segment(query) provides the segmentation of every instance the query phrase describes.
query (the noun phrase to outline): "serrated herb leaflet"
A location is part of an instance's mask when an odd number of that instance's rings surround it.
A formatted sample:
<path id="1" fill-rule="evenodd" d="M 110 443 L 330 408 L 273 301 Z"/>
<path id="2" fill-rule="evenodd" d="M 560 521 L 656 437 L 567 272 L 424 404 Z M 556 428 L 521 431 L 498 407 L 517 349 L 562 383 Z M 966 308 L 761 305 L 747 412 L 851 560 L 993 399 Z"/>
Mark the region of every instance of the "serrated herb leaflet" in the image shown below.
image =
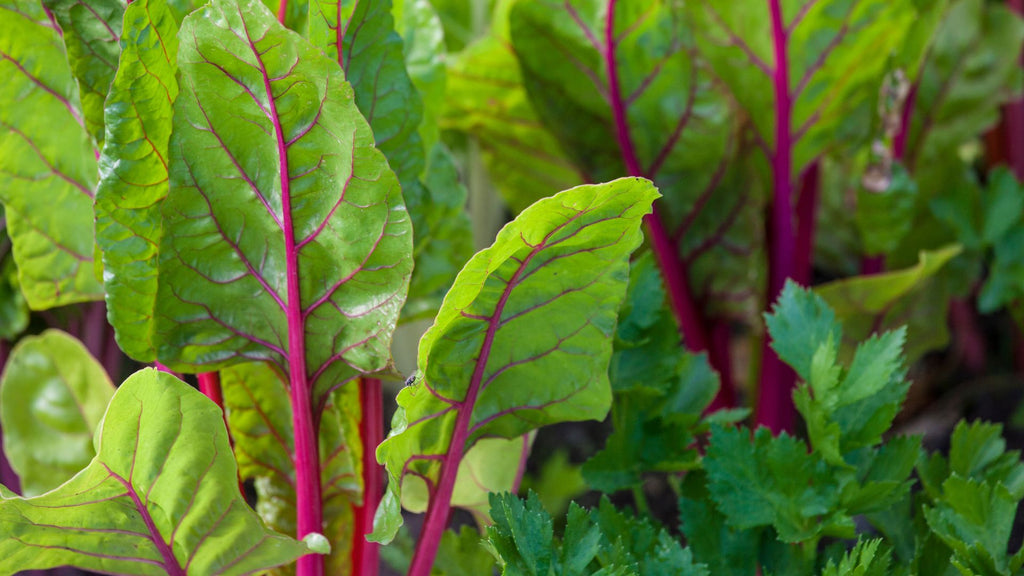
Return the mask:
<path id="1" fill-rule="evenodd" d="M 924 452 L 921 438 L 891 432 L 911 385 L 907 372 L 922 356 L 949 345 L 948 312 L 964 367 L 986 370 L 986 334 L 975 327 L 978 312 L 1021 321 L 1024 192 L 1019 135 L 1022 23 L 1009 6 L 981 0 L 701 0 L 289 1 L 225 0 L 1 0 L 0 16 L 0 356 L 5 362 L 0 389 L 0 575 L 65 565 L 114 574 L 379 574 L 382 562 L 409 574 L 608 575 L 1020 575 L 1024 554 L 1009 549 L 1015 511 L 1024 494 L 1024 467 L 996 424 L 963 421 L 951 432 L 949 454 Z M 534 474 L 527 466 L 543 426 L 608 418 L 612 431 L 582 464 L 557 453 Z M 419 326 L 419 344 L 402 375 L 392 354 L 394 333 Z M 587 487 L 602 494 L 590 510 L 570 501 Z M 511 214 L 494 227 L 492 185 Z M 449 530 L 454 509 L 465 510 L 477 525 Z M 393 391 L 397 407 L 387 436 L 383 419 Z M 981 145 L 1006 104 L 1006 122 Z"/>

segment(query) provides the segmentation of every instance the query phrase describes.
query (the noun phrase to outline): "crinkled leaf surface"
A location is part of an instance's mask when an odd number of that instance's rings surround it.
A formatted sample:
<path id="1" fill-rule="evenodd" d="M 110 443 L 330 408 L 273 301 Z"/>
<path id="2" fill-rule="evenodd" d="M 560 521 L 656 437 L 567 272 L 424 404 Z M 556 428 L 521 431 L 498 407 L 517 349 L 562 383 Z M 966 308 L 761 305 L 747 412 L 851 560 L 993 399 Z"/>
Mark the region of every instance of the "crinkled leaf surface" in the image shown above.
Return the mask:
<path id="1" fill-rule="evenodd" d="M 402 389 L 392 433 L 378 449 L 378 459 L 385 463 L 392 480 L 378 515 L 377 537 L 389 540 L 400 519 L 398 506 L 402 477 L 411 472 L 432 483 L 437 481 L 443 458 L 452 453 L 461 456 L 481 436 L 515 437 L 545 424 L 605 417 L 612 399 L 606 374 L 618 308 L 624 295 L 628 273 L 628 255 L 641 243 L 640 223 L 658 194 L 649 182 L 634 177 L 596 186 L 580 186 L 536 203 L 503 228 L 492 246 L 476 254 L 460 272 L 434 323 L 419 343 L 419 374 L 414 385 Z"/>
<path id="2" fill-rule="evenodd" d="M 462 210 L 466 192 L 458 183 L 457 174 L 444 150 L 425 149 L 420 130 L 423 123 L 423 106 L 421 98 L 406 68 L 402 39 L 396 31 L 390 0 L 363 3 L 355 0 L 313 1 L 314 14 L 310 21 L 310 40 L 342 66 L 355 92 L 356 104 L 369 122 L 378 146 L 399 179 L 413 225 L 416 262 L 410 288 L 410 305 L 418 312 L 435 310 L 460 265 L 470 256 L 469 222 Z M 428 153 L 432 171 L 428 174 Z M 416 302 L 423 299 L 431 299 L 430 303 Z"/>
<path id="3" fill-rule="evenodd" d="M 631 173 L 654 180 L 666 199 L 659 209 L 687 271 L 695 299 L 706 302 L 712 313 L 738 313 L 760 292 L 758 258 L 761 219 L 759 189 L 739 176 L 746 166 L 731 163 L 740 145 L 739 126 L 730 99 L 719 89 L 709 68 L 696 56 L 697 45 L 680 3 L 671 1 L 529 0 L 515 3 L 511 13 L 511 39 L 521 65 L 524 84 L 538 114 L 587 181 L 604 181 Z M 622 132 L 618 129 L 615 110 L 622 109 Z"/>
<path id="4" fill-rule="evenodd" d="M 104 103 L 118 67 L 123 18 L 126 6 L 124 0 L 43 0 L 43 4 L 50 10 L 63 32 L 62 36 L 71 68 L 78 85 L 85 127 L 100 148 L 104 145 Z"/>
<path id="5" fill-rule="evenodd" d="M 165 0 L 135 0 L 125 12 L 120 62 L 106 105 L 106 138 L 100 161 L 100 181 L 96 194 L 96 240 L 102 252 L 108 316 L 122 350 L 137 360 L 150 361 L 156 356 L 152 336 L 157 290 L 157 271 L 161 230 L 160 203 L 168 192 L 168 143 L 172 127 L 173 103 L 178 93 L 177 78 L 178 24 Z"/>
<path id="6" fill-rule="evenodd" d="M 5 79 L 0 89 L 0 199 L 4 205 L 22 290 L 31 309 L 42 309 L 101 298 L 103 291 L 93 271 L 93 191 L 97 178 L 94 151 L 84 124 L 76 87 L 58 31 L 47 18 L 40 4 L 23 0 L 0 3 L 0 76 Z"/>
<path id="7" fill-rule="evenodd" d="M 914 0 L 791 0 L 780 2 L 786 37 L 786 68 L 791 106 L 792 143 L 792 177 L 828 148 L 836 145 L 838 135 L 842 133 L 844 142 L 863 141 L 867 136 L 879 84 L 888 66 L 889 57 L 900 47 L 911 26 L 919 17 Z M 703 54 L 743 108 L 749 113 L 766 152 L 775 150 L 776 101 L 771 85 L 778 65 L 775 61 L 770 3 L 759 0 L 743 0 L 725 3 L 709 0 L 686 3 Z"/>
<path id="8" fill-rule="evenodd" d="M 942 310 L 949 304 L 943 299 L 934 297 L 935 293 L 945 294 L 944 287 L 935 276 L 962 250 L 959 246 L 953 245 L 929 252 L 922 252 L 917 266 L 885 273 L 838 280 L 815 287 L 814 292 L 822 298 L 841 320 L 845 329 L 842 345 L 845 353 L 851 352 L 857 343 L 866 339 L 874 332 L 894 329 L 907 324 L 908 337 L 907 358 L 912 362 L 929 350 L 943 346 L 948 340 L 948 331 Z"/>
<path id="9" fill-rule="evenodd" d="M 35 496 L 56 487 L 85 467 L 94 456 L 93 437 L 114 392 L 114 387 L 103 368 L 79 341 L 61 331 L 49 330 L 38 336 L 21 339 L 12 351 L 0 381 L 0 425 L 3 429 L 4 452 L 21 481 L 22 495 Z"/>
<path id="10" fill-rule="evenodd" d="M 225 404 L 241 480 L 253 479 L 258 496 L 256 510 L 264 521 L 276 531 L 294 535 L 296 527 L 294 468 L 291 457 L 294 447 L 291 406 L 286 385 L 281 376 L 265 363 L 248 363 L 221 370 Z M 358 389 L 353 386 L 345 386 L 334 394 L 325 409 L 320 424 L 320 462 L 324 523 L 324 534 L 331 541 L 331 552 L 324 562 L 331 574 L 348 574 L 351 569 L 350 549 L 352 538 L 351 504 L 361 502 L 361 491 L 358 454 L 353 453 L 361 448 L 348 440 L 358 436 Z M 290 566 L 276 570 L 281 574 L 294 572 Z M 355 409 L 355 414 L 346 413 Z"/>
<path id="11" fill-rule="evenodd" d="M 170 143 L 172 188 L 162 206 L 164 231 L 161 242 L 156 326 L 159 358 L 174 369 L 210 370 L 243 360 L 267 360 L 294 379 L 285 361 L 296 341 L 305 347 L 306 378 L 320 396 L 358 371 L 380 370 L 389 358 L 390 337 L 407 288 L 411 264 L 411 232 L 398 183 L 382 154 L 374 148 L 371 131 L 359 112 L 339 67 L 298 35 L 283 28 L 260 2 L 215 0 L 186 19 L 180 34 L 181 93 L 175 102 L 174 129 Z"/>
<path id="12" fill-rule="evenodd" d="M 195 390 L 170 375 L 149 368 L 128 378 L 114 395 L 96 437 L 97 455 L 87 467 L 60 487 L 40 496 L 24 499 L 0 488 L 0 521 L 6 528 L 0 539 L 0 573 L 8 574 L 27 569 L 42 569 L 67 564 L 108 573 L 148 575 L 183 574 L 246 574 L 291 562 L 308 551 L 303 544 L 267 529 L 238 493 L 236 469 L 219 408 Z"/>
<path id="13" fill-rule="evenodd" d="M 930 166 L 937 160 L 934 155 L 943 153 L 973 139 L 996 123 L 999 117 L 999 107 L 1020 92 L 1022 75 L 1017 54 L 1024 39 L 1024 22 L 1006 6 L 981 0 L 959 0 L 951 3 L 930 50 L 919 80 L 916 105 L 907 144 L 907 158 L 909 167 Z"/>

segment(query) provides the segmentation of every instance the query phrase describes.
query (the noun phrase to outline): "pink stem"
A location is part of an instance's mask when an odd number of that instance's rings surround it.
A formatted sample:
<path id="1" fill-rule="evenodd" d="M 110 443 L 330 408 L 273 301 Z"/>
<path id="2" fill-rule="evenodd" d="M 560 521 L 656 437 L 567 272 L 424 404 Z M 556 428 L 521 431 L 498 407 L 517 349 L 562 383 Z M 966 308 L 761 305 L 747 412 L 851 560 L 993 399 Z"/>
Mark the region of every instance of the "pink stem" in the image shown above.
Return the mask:
<path id="1" fill-rule="evenodd" d="M 796 242 L 793 229 L 792 135 L 791 118 L 793 104 L 791 98 L 787 53 L 788 35 L 783 20 L 781 0 L 769 0 L 771 15 L 775 62 L 773 73 L 776 118 L 775 147 L 771 160 L 773 175 L 773 193 L 772 212 L 768 235 L 769 258 L 768 303 L 775 302 L 788 278 L 794 278 Z M 795 383 L 795 373 L 778 358 L 766 337 L 763 342 L 760 396 L 757 408 L 756 422 L 776 432 L 792 429 L 795 413 L 790 396 Z"/>
<path id="2" fill-rule="evenodd" d="M 950 301 L 949 316 L 955 338 L 957 352 L 961 357 L 966 368 L 973 374 L 980 374 L 984 372 L 987 363 L 986 354 L 986 342 L 985 337 L 978 323 L 978 319 L 970 298 L 957 298 Z"/>
<path id="3" fill-rule="evenodd" d="M 720 387 L 719 392 L 707 410 L 709 414 L 721 409 L 737 407 L 736 391 L 729 354 L 729 349 L 731 337 L 729 322 L 724 321 L 713 321 L 711 332 L 711 345 L 709 349 L 709 361 L 718 372 L 720 377 Z"/>
<path id="4" fill-rule="evenodd" d="M 813 259 L 816 218 L 820 187 L 820 163 L 816 160 L 803 173 L 800 180 L 800 193 L 796 207 L 797 215 L 796 244 L 794 279 L 802 285 L 810 285 L 812 277 Z"/>
<path id="5" fill-rule="evenodd" d="M 286 20 L 287 14 L 288 4 L 288 0 L 280 0 L 277 14 L 277 18 L 280 23 L 284 26 Z"/>
<path id="6" fill-rule="evenodd" d="M 16 493 L 20 493 L 20 480 L 18 476 L 12 469 L 3 449 L 3 436 L 2 429 L 0 429 L 0 484 L 6 487 Z M 6 340 L 0 339 L 0 373 L 2 373 L 8 359 L 10 351 L 10 345 Z"/>
<path id="7" fill-rule="evenodd" d="M 374 516 L 382 494 L 382 469 L 376 458 L 375 449 L 383 440 L 383 396 L 381 380 L 373 378 L 363 378 L 360 382 L 360 399 L 361 411 L 360 430 L 363 446 L 362 468 L 364 491 L 362 506 L 353 506 L 356 530 L 355 529 L 352 555 L 353 573 L 362 576 L 376 576 L 379 571 L 379 544 L 367 541 L 365 536 L 373 531 Z"/>

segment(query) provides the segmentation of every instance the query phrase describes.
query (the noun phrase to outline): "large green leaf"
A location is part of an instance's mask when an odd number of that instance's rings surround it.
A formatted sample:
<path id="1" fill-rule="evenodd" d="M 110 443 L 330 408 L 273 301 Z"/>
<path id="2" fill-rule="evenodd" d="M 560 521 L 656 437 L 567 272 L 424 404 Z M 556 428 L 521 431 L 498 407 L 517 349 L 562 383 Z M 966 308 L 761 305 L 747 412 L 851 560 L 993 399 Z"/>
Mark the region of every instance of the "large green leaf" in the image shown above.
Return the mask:
<path id="1" fill-rule="evenodd" d="M 381 370 L 388 363 L 390 339 L 407 287 L 411 264 L 411 231 L 398 184 L 383 155 L 373 147 L 372 135 L 338 66 L 292 31 L 285 30 L 258 1 L 215 0 L 185 20 L 179 38 L 186 39 L 179 48 L 181 93 L 175 102 L 174 129 L 170 143 L 172 187 L 162 206 L 164 229 L 161 241 L 156 330 L 159 359 L 174 369 L 210 370 L 247 360 L 267 360 L 294 383 L 301 381 L 317 392 L 312 405 L 325 403 L 327 392 L 364 371 Z"/>
<path id="2" fill-rule="evenodd" d="M 784 69 L 776 62 L 770 3 L 759 0 L 742 0 L 725 3 L 706 0 L 686 3 L 699 39 L 701 51 L 752 119 L 762 146 L 767 153 L 775 150 L 777 112 L 774 91 L 769 87 L 780 69 L 787 73 L 792 141 L 781 145 L 793 146 L 791 179 L 828 148 L 863 141 L 867 138 L 878 89 L 891 56 L 900 49 L 909 29 L 918 18 L 916 1 L 910 0 L 792 0 L 781 2 L 786 58 Z"/>
<path id="3" fill-rule="evenodd" d="M 998 121 L 1000 105 L 1012 99 L 1020 91 L 1022 76 L 1018 56 L 1024 36 L 1024 22 L 1006 6 L 981 0 L 958 0 L 953 2 L 940 26 L 919 79 L 916 104 L 907 145 L 907 158 L 909 167 L 928 166 L 929 172 L 937 159 L 935 155 L 944 153 L 974 139 Z"/>
<path id="4" fill-rule="evenodd" d="M 13 349 L 0 382 L 0 425 L 3 429 L 4 452 L 21 481 L 22 495 L 33 496 L 44 493 L 64 482 L 88 464 L 95 454 L 91 440 L 114 392 L 114 387 L 103 368 L 76 339 L 60 331 L 50 330 L 41 335 L 24 338 Z"/>
<path id="5" fill-rule="evenodd" d="M 92 220 L 93 189 L 97 178 L 94 150 L 84 126 L 76 88 L 59 35 L 39 4 L 25 0 L 8 1 L 0 4 L 0 77 L 5 78 L 0 90 L 0 200 L 5 204 L 7 221 L 22 290 L 30 308 L 41 309 L 101 298 L 103 290 L 93 271 L 94 238 Z"/>
<path id="6" fill-rule="evenodd" d="M 462 210 L 466 193 L 458 183 L 456 171 L 444 153 L 425 149 L 420 130 L 423 119 L 422 100 L 406 68 L 402 39 L 396 31 L 390 0 L 363 2 L 355 0 L 326 0 L 312 2 L 314 13 L 310 21 L 310 40 L 341 65 L 355 92 L 356 104 L 369 122 L 379 147 L 400 181 L 414 231 L 416 263 L 409 292 L 412 313 L 435 310 L 459 267 L 470 256 L 469 223 Z M 431 164 L 439 168 L 436 174 L 425 174 L 429 152 Z"/>
<path id="7" fill-rule="evenodd" d="M 97 455 L 87 467 L 55 490 L 33 498 L 20 498 L 0 488 L 0 521 L 6 528 L 0 539 L 0 573 L 11 574 L 21 570 L 42 569 L 68 564 L 106 573 L 147 575 L 184 574 L 246 574 L 291 562 L 309 551 L 303 544 L 267 529 L 243 499 L 237 488 L 237 471 L 219 408 L 198 392 L 170 375 L 148 368 L 129 377 L 114 394 L 95 439 Z"/>
<path id="8" fill-rule="evenodd" d="M 96 194 L 96 240 L 102 252 L 108 315 L 122 350 L 137 360 L 150 362 L 155 354 L 152 336 L 157 289 L 157 271 L 161 225 L 160 203 L 168 192 L 168 149 L 173 113 L 172 105 L 178 93 L 177 78 L 178 26 L 165 0 L 135 0 L 125 12 L 120 63 L 106 106 L 106 143 L 99 161 L 101 178 Z"/>
<path id="9" fill-rule="evenodd" d="M 651 178 L 666 197 L 658 211 L 678 249 L 695 300 L 708 303 L 708 314 L 739 313 L 761 293 L 759 258 L 761 220 L 759 190 L 743 177 L 747 166 L 731 162 L 740 146 L 739 124 L 730 99 L 722 91 L 707 65 L 696 57 L 696 43 L 679 2 L 627 0 L 612 4 L 601 0 L 526 0 L 516 3 L 511 13 L 511 39 L 522 68 L 524 84 L 538 114 L 587 181 L 603 181 L 629 174 Z"/>
<path id="10" fill-rule="evenodd" d="M 104 103 L 118 67 L 123 18 L 125 10 L 125 0 L 43 0 L 43 4 L 50 10 L 60 27 L 68 59 L 79 88 L 85 127 L 96 142 L 98 147 L 102 147 L 104 139 Z"/>
<path id="11" fill-rule="evenodd" d="M 399 499 L 403 477 L 411 473 L 431 483 L 431 502 L 452 494 L 438 496 L 439 474 L 452 481 L 461 457 L 482 436 L 513 438 L 545 424 L 604 417 L 612 402 L 607 370 L 618 307 L 625 293 L 629 254 L 641 243 L 640 222 L 658 194 L 650 183 L 633 177 L 598 186 L 580 186 L 534 204 L 500 232 L 493 245 L 477 254 L 460 272 L 434 323 L 419 343 L 419 374 L 414 385 L 406 387 L 398 396 L 399 409 L 390 435 L 378 449 L 378 459 L 385 463 L 392 481 L 378 514 L 377 538 L 389 540 L 400 523 Z"/>
<path id="12" fill-rule="evenodd" d="M 296 531 L 295 480 L 291 455 L 294 449 L 294 436 L 292 428 L 292 412 L 286 385 L 282 377 L 266 364 L 250 363 L 230 367 L 221 371 L 224 401 L 239 468 L 239 477 L 243 480 L 253 479 L 258 496 L 256 510 L 266 523 L 278 532 L 291 535 Z M 359 410 L 357 387 L 347 386 L 336 392 L 325 409 L 320 426 L 320 462 L 325 534 L 332 543 L 331 553 L 324 561 L 326 570 L 335 575 L 348 574 L 351 568 L 350 556 L 353 523 L 350 506 L 361 501 L 359 455 L 352 452 L 359 444 L 352 445 L 346 440 L 358 426 L 358 414 L 347 414 L 343 408 Z M 355 422 L 346 428 L 346 420 Z M 279 569 L 283 574 L 289 569 Z"/>
<path id="13" fill-rule="evenodd" d="M 919 264 L 913 267 L 881 274 L 856 277 L 834 281 L 815 287 L 814 291 L 824 299 L 842 321 L 845 328 L 843 343 L 844 353 L 852 352 L 855 344 L 868 338 L 872 333 L 895 329 L 907 324 L 908 334 L 907 358 L 912 361 L 928 351 L 945 345 L 949 337 L 944 314 L 939 313 L 949 303 L 940 296 L 946 293 L 940 280 L 935 278 L 945 265 L 961 252 L 961 248 L 954 245 L 921 254 Z"/>

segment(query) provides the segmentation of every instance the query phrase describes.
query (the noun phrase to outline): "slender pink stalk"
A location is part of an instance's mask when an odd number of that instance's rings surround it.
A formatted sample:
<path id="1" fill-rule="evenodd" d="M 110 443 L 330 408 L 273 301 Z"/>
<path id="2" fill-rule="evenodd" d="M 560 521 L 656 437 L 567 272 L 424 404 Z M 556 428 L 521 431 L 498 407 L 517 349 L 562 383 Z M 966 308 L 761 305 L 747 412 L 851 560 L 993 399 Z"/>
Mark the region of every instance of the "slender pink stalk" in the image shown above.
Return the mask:
<path id="1" fill-rule="evenodd" d="M 700 314 L 691 295 L 686 270 L 679 260 L 675 244 L 663 225 L 656 207 L 654 212 L 645 216 L 644 220 L 655 257 L 663 274 L 673 312 L 678 321 L 685 345 L 692 351 L 702 351 L 708 348 L 708 337 Z M 629 128 L 625 102 L 622 97 L 616 58 L 617 41 L 614 32 L 615 12 L 617 0 L 608 0 L 604 56 L 607 71 L 612 110 L 617 141 L 627 170 L 630 175 L 648 178 L 654 176 L 644 172 L 640 165 Z"/>
<path id="2" fill-rule="evenodd" d="M 353 506 L 355 525 L 352 559 L 353 574 L 361 576 L 376 576 L 379 571 L 379 544 L 367 541 L 365 537 L 373 531 L 374 515 L 381 498 L 383 482 L 382 469 L 376 458 L 375 449 L 383 440 L 383 396 L 381 380 L 373 378 L 361 378 L 359 391 L 361 410 L 360 430 L 363 447 L 362 467 L 364 491 L 362 506 Z"/>
<path id="3" fill-rule="evenodd" d="M 792 132 L 791 120 L 793 104 L 789 82 L 789 71 L 787 55 L 788 35 L 783 19 L 781 0 L 768 0 L 771 13 L 775 64 L 773 71 L 773 82 L 775 101 L 775 146 L 771 159 L 773 175 L 773 197 L 771 219 L 768 231 L 769 265 L 767 302 L 774 302 L 781 292 L 786 280 L 794 277 L 796 242 L 793 229 Z M 792 429 L 795 413 L 790 396 L 795 383 L 795 373 L 780 361 L 766 337 L 763 344 L 760 395 L 755 422 L 777 432 Z"/>
<path id="4" fill-rule="evenodd" d="M 3 449 L 3 432 L 0 428 L 0 484 L 13 491 L 20 494 L 20 479 L 10 466 Z M 0 373 L 2 373 L 10 353 L 10 345 L 6 340 L 0 339 Z"/>
<path id="5" fill-rule="evenodd" d="M 813 255 L 816 219 L 820 189 L 820 163 L 816 160 L 805 170 L 800 179 L 800 192 L 796 209 L 797 217 L 794 279 L 800 284 L 809 285 L 812 278 Z"/>
<path id="6" fill-rule="evenodd" d="M 737 405 L 736 391 L 729 354 L 729 349 L 731 337 L 730 324 L 726 321 L 713 321 L 710 336 L 709 360 L 713 367 L 718 371 L 720 379 L 720 387 L 719 392 L 707 410 L 709 414 L 721 409 L 732 408 Z"/>
<path id="7" fill-rule="evenodd" d="M 312 404 L 312 391 L 309 381 L 306 363 L 305 321 L 301 300 L 299 262 L 299 251 L 293 226 L 287 146 L 267 72 L 263 67 L 264 87 L 269 105 L 278 149 L 282 221 L 285 249 L 287 304 L 289 393 L 292 407 L 294 442 L 293 462 L 295 469 L 297 528 L 297 538 L 301 539 L 312 532 L 321 533 L 323 529 L 322 495 L 316 414 Z M 297 576 L 323 576 L 323 563 L 321 555 L 309 554 L 298 559 L 296 571 Z"/>
<path id="8" fill-rule="evenodd" d="M 280 0 L 278 8 L 277 17 L 278 21 L 283 25 L 286 21 L 288 6 L 288 0 Z"/>

